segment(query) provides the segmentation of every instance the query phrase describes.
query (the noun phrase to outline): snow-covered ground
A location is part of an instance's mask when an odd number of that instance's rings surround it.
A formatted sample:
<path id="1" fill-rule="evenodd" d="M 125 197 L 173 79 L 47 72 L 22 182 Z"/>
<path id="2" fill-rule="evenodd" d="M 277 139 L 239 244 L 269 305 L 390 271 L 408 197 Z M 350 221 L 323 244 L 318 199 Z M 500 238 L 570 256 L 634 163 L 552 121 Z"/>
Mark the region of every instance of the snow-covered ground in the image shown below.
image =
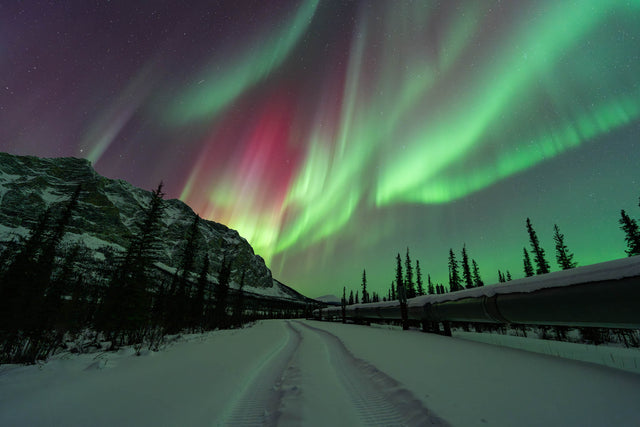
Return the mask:
<path id="1" fill-rule="evenodd" d="M 0 425 L 63 425 L 68 426 L 97 425 L 284 425 L 350 426 L 367 425 L 492 425 L 496 426 L 637 425 L 640 418 L 640 375 L 603 366 L 459 339 L 408 331 L 298 320 L 270 320 L 246 329 L 214 332 L 177 343 L 161 352 L 135 356 L 132 351 L 110 354 L 57 357 L 42 366 L 0 366 Z"/>
<path id="2" fill-rule="evenodd" d="M 640 374 L 640 349 L 609 345 L 596 345 L 572 342 L 565 342 L 493 333 L 484 332 L 480 333 L 453 330 L 453 336 L 459 338 L 492 344 L 575 360 L 599 364 Z"/>

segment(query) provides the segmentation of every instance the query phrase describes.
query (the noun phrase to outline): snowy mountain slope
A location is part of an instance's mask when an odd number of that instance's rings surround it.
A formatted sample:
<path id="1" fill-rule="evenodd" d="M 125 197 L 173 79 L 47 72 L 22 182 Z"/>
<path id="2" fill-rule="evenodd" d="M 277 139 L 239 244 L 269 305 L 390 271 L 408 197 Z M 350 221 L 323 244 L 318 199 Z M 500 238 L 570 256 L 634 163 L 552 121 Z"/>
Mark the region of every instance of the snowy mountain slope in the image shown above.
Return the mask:
<path id="1" fill-rule="evenodd" d="M 150 200 L 151 192 L 134 187 L 125 181 L 108 179 L 99 175 L 87 160 L 72 158 L 45 159 L 28 156 L 16 156 L 0 152 L 0 247 L 18 235 L 25 235 L 46 208 L 51 207 L 55 212 L 64 206 L 78 184 L 82 184 L 82 191 L 78 207 L 67 230 L 66 242 L 79 243 L 91 249 L 97 262 L 103 261 L 110 249 L 122 250 L 126 245 Z M 299 294 L 281 285 L 275 285 L 271 273 L 260 256 L 256 255 L 249 243 L 234 230 L 213 221 L 202 220 L 199 225 L 200 247 L 208 252 L 211 260 L 211 280 L 217 282 L 217 274 L 223 259 L 232 260 L 231 287 L 238 287 L 241 274 L 245 272 L 245 284 L 248 291 L 292 299 L 298 299 Z M 166 200 L 160 233 L 162 241 L 155 257 L 156 266 L 168 273 L 173 273 L 179 264 L 184 245 L 185 236 L 195 215 L 187 205 L 178 200 Z"/>
<path id="2" fill-rule="evenodd" d="M 306 426 L 421 425 L 565 426 L 572 425 L 609 426 L 635 426 L 640 418 L 640 375 L 595 365 L 414 331 L 403 331 L 324 322 L 269 320 L 246 329 L 217 331 L 176 344 L 166 350 L 137 357 L 127 350 L 114 354 L 59 356 L 40 366 L 0 366 L 0 425 L 132 426 L 173 425 L 302 425 Z"/>

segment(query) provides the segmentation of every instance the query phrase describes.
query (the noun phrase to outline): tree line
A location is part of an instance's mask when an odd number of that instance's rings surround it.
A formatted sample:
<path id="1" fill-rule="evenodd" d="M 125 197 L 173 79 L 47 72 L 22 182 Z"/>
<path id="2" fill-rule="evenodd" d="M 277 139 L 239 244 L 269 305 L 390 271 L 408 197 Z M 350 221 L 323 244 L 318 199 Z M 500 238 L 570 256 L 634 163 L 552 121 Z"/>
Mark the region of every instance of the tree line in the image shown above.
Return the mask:
<path id="1" fill-rule="evenodd" d="M 395 278 L 382 301 L 400 301 L 427 294 L 442 294 L 476 287 L 484 286 L 477 261 L 470 256 L 464 243 L 458 259 L 452 247 L 449 249 L 448 260 L 448 288 L 441 283 L 432 282 L 431 275 L 427 274 L 426 290 L 423 284 L 419 260 L 415 263 L 416 281 L 413 280 L 413 268 L 408 247 L 405 256 L 404 266 L 399 252 L 395 259 Z M 525 225 L 529 240 L 530 248 L 523 246 L 523 272 L 525 277 L 549 273 L 551 268 L 544 249 L 541 245 L 530 218 L 526 218 Z M 639 221 L 631 217 L 622 209 L 619 221 L 620 227 L 625 234 L 626 252 L 628 256 L 640 255 L 640 230 Z M 558 225 L 553 224 L 553 239 L 555 250 L 555 258 L 558 266 L 561 270 L 565 270 L 577 267 L 578 263 L 574 259 L 574 254 L 568 248 L 565 242 L 565 237 Z M 363 271 L 361 287 L 362 293 L 362 298 L 359 302 L 358 290 L 346 297 L 346 286 L 343 290 L 342 304 L 347 305 L 380 301 L 380 296 L 373 291 L 371 298 L 367 289 L 366 271 Z M 507 282 L 513 280 L 510 270 L 503 270 L 498 269 L 498 282 Z"/>
<path id="2" fill-rule="evenodd" d="M 82 189 L 79 185 L 59 213 L 47 208 L 27 236 L 8 243 L 0 255 L 0 363 L 30 363 L 47 357 L 68 338 L 86 330 L 93 330 L 96 345 L 100 340 L 109 341 L 109 349 L 113 350 L 123 345 L 135 345 L 138 350 L 145 344 L 156 349 L 166 335 L 186 331 L 194 332 L 221 328 L 238 327 L 260 315 L 276 315 L 272 305 L 278 305 L 279 311 L 291 309 L 276 302 L 265 303 L 252 299 L 249 305 L 243 291 L 246 276 L 242 273 L 238 291 L 229 289 L 234 260 L 223 258 L 217 272 L 217 284 L 208 278 L 214 267 L 199 231 L 200 217 L 195 214 L 185 234 L 178 265 L 173 274 L 155 267 L 155 256 L 161 245 L 161 221 L 164 210 L 162 183 L 152 193 L 151 199 L 135 227 L 124 252 L 106 251 L 103 261 L 94 269 L 88 272 L 81 266 L 96 262 L 95 254 L 79 244 L 64 246 L 63 238 L 79 202 Z"/>

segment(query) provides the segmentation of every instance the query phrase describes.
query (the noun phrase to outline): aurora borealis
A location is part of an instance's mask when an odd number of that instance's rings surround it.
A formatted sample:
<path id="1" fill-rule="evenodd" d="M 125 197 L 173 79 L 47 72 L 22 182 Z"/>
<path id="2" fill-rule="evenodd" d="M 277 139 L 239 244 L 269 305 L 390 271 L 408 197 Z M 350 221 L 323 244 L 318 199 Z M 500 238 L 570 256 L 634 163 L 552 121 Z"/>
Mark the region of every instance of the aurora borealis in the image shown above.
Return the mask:
<path id="1" fill-rule="evenodd" d="M 77 0 L 63 4 L 34 1 L 0 3 L 0 150 L 17 154 L 87 157 L 99 172 L 151 190 L 163 179 L 169 197 L 182 199 L 201 215 L 238 230 L 266 260 L 275 277 L 310 297 L 341 292 L 342 285 L 355 290 L 366 267 L 370 289 L 384 294 L 394 276 L 394 255 L 408 248 L 434 280 L 446 284 L 448 248 L 459 251 L 465 243 L 487 284 L 497 282 L 497 268 L 522 277 L 521 248 L 528 244 L 524 218 L 530 217 L 554 268 L 552 226 L 557 222 L 580 265 L 623 257 L 625 245 L 617 223 L 620 208 L 640 218 L 640 2 L 636 0 L 522 1 L 342 1 L 325 0 L 141 2 Z"/>

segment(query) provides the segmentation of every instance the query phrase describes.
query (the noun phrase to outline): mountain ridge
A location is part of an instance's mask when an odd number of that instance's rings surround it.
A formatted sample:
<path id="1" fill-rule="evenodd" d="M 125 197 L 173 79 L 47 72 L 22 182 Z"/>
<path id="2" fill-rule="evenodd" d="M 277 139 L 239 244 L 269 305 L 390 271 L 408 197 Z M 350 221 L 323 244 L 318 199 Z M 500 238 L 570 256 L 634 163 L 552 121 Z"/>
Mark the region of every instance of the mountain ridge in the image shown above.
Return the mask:
<path id="1" fill-rule="evenodd" d="M 96 259 L 104 258 L 108 251 L 123 251 L 130 238 L 136 231 L 136 222 L 151 199 L 151 192 L 136 187 L 124 180 L 106 178 L 96 171 L 88 160 L 74 157 L 47 158 L 14 155 L 0 152 L 0 248 L 17 236 L 25 236 L 46 209 L 59 210 L 64 206 L 78 184 L 82 184 L 80 201 L 67 230 L 65 241 L 70 244 L 79 243 L 92 250 Z M 224 259 L 232 262 L 231 288 L 238 287 L 244 272 L 246 291 L 284 299 L 307 299 L 302 295 L 273 278 L 262 257 L 254 253 L 253 248 L 237 231 L 214 221 L 200 219 L 198 229 L 200 236 L 200 248 L 208 253 L 212 263 L 210 278 L 217 284 L 217 273 Z M 172 274 L 178 268 L 185 234 L 193 220 L 195 213 L 188 205 L 178 199 L 168 199 L 163 201 L 165 207 L 161 222 L 162 246 L 157 253 L 156 266 Z"/>

